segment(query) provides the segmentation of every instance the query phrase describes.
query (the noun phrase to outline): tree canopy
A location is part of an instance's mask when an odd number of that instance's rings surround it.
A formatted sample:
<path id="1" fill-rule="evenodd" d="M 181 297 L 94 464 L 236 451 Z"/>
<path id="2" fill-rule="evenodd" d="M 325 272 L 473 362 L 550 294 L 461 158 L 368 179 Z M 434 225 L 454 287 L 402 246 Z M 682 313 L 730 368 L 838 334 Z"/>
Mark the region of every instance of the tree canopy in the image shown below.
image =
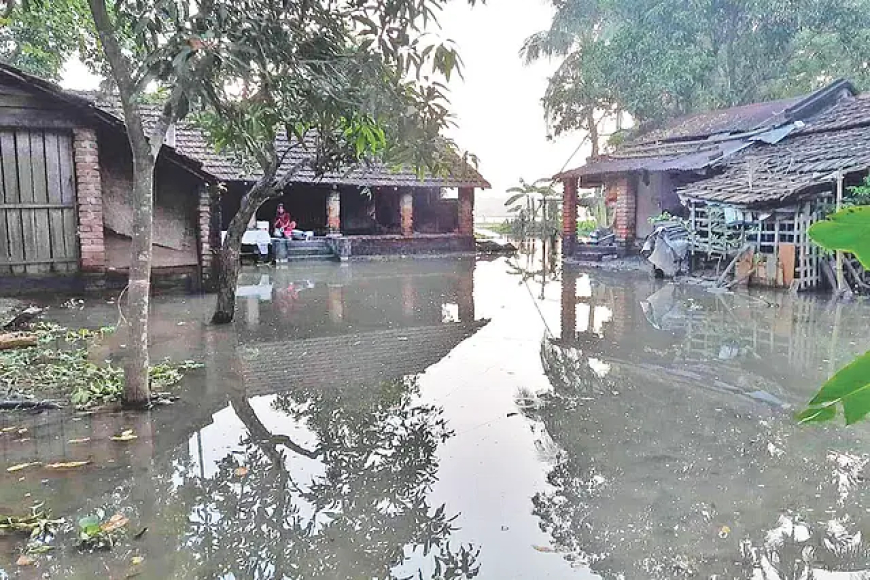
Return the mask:
<path id="1" fill-rule="evenodd" d="M 229 322 L 233 316 L 241 237 L 249 220 L 264 201 L 281 193 L 296 171 L 306 166 L 318 173 L 367 161 L 372 158 L 437 171 L 446 167 L 445 158 L 455 154 L 439 133 L 450 121 L 444 84 L 457 70 L 460 60 L 453 44 L 432 38 L 427 27 L 448 0 L 86 0 L 15 0 L 1 0 L 7 25 L 1 55 L 35 72 L 56 78 L 65 61 L 76 52 L 84 61 L 111 81 L 120 99 L 133 159 L 133 228 L 127 314 L 132 338 L 125 374 L 125 401 L 148 402 L 147 320 L 151 265 L 154 166 L 170 126 L 194 113 L 207 128 L 217 149 L 228 148 L 251 163 L 258 179 L 245 196 L 225 236 L 217 269 L 218 301 L 214 322 Z M 282 167 L 290 149 L 304 149 L 302 160 L 291 167 Z M 141 107 L 147 99 L 161 110 L 156 118 Z"/>
<path id="2" fill-rule="evenodd" d="M 554 0 L 555 13 L 550 28 L 528 38 L 521 53 L 528 62 L 551 56 L 563 59 L 543 98 L 547 117 L 555 133 L 576 129 L 589 130 L 603 118 L 618 110 L 628 112 L 640 123 L 654 123 L 677 115 L 802 94 L 838 78 L 848 78 L 865 87 L 870 79 L 870 2 L 864 0 L 617 0 Z"/>

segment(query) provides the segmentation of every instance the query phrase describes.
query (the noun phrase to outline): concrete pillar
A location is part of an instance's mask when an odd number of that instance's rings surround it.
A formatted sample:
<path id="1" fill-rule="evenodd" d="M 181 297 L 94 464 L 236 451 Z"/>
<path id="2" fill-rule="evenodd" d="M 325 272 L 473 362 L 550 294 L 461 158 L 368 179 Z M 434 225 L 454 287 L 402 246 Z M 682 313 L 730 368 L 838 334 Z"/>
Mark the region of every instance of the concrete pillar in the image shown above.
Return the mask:
<path id="1" fill-rule="evenodd" d="M 409 192 L 402 192 L 400 199 L 400 212 L 402 236 L 409 237 L 413 235 L 413 195 Z"/>
<path id="2" fill-rule="evenodd" d="M 619 177 L 612 186 L 615 190 L 616 197 L 615 220 L 615 224 L 614 231 L 617 242 L 621 245 L 628 246 L 633 242 L 636 236 L 636 208 L 637 204 L 636 195 L 636 191 L 633 180 L 628 177 Z"/>
<path id="3" fill-rule="evenodd" d="M 577 201 L 578 178 L 565 178 L 563 181 L 563 204 L 562 245 L 562 252 L 563 256 L 568 256 L 573 255 L 577 239 Z"/>
<path id="4" fill-rule="evenodd" d="M 466 188 L 459 188 L 458 205 L 458 224 L 459 234 L 465 236 L 473 236 L 474 230 L 474 188 L 468 187 Z"/>
<path id="5" fill-rule="evenodd" d="M 101 273 L 105 271 L 106 261 L 104 240 L 102 190 L 99 160 L 99 152 L 96 132 L 89 128 L 76 128 L 74 132 L 73 146 L 76 186 L 78 220 L 79 226 L 78 231 L 81 254 L 81 271 Z"/>
<path id="6" fill-rule="evenodd" d="M 340 216 L 340 192 L 336 189 L 332 189 L 329 193 L 327 199 L 327 225 L 328 233 L 333 234 L 339 234 L 341 229 Z"/>

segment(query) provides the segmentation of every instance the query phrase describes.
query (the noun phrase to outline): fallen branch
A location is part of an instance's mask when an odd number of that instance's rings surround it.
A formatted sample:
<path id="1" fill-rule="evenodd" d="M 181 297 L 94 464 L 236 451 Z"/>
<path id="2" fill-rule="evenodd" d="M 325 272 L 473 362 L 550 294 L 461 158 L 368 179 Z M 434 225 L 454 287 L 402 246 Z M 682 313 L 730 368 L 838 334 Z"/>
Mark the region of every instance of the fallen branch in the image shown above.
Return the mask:
<path id="1" fill-rule="evenodd" d="M 10 400 L 0 400 L 0 410 L 40 410 L 61 409 L 60 405 L 52 401 Z"/>
<path id="2" fill-rule="evenodd" d="M 0 350 L 4 350 L 18 348 L 32 347 L 37 345 L 37 335 L 33 333 L 6 333 L 4 334 L 0 334 Z"/>
<path id="3" fill-rule="evenodd" d="M 13 319 L 2 326 L 2 330 L 18 330 L 26 327 L 38 316 L 42 313 L 44 309 L 34 306 L 30 306 L 18 314 Z"/>
<path id="4" fill-rule="evenodd" d="M 755 268 L 753 268 L 742 277 L 734 280 L 729 283 L 724 287 L 727 289 L 729 289 L 746 281 L 755 273 Z"/>
<path id="5" fill-rule="evenodd" d="M 730 273 L 732 269 L 735 269 L 737 263 L 740 259 L 747 251 L 752 249 L 754 247 L 750 244 L 745 244 L 729 263 L 728 265 L 718 278 L 716 282 L 716 286 L 721 287 Z"/>

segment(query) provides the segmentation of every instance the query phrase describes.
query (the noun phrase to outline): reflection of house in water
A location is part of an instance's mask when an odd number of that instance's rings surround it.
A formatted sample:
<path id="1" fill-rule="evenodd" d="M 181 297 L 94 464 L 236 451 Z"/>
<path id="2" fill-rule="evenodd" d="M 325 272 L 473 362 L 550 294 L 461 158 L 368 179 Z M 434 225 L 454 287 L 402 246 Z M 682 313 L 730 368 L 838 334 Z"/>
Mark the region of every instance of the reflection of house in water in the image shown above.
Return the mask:
<path id="1" fill-rule="evenodd" d="M 844 336 L 869 337 L 868 333 L 842 310 L 846 305 L 835 306 L 811 296 L 780 293 L 726 295 L 709 293 L 695 287 L 667 284 L 644 277 L 609 278 L 599 273 L 592 278 L 568 266 L 563 277 L 561 304 L 561 343 L 591 349 L 605 349 L 611 358 L 633 360 L 643 352 L 647 362 L 659 364 L 740 365 L 742 373 L 753 372 L 777 383 L 792 377 L 817 385 L 863 350 L 857 344 L 836 344 Z"/>
<path id="2" fill-rule="evenodd" d="M 764 295 L 779 306 L 735 296 L 723 297 L 665 286 L 647 279 L 593 275 L 591 280 L 569 269 L 564 272 L 561 337 L 543 342 L 544 369 L 553 387 L 527 415 L 539 421 L 562 451 L 547 478 L 552 487 L 533 497 L 534 511 L 557 548 L 604 578 L 807 578 L 808 569 L 861 571 L 870 568 L 870 548 L 853 534 L 870 528 L 867 512 L 866 458 L 862 457 L 870 436 L 865 428 L 803 428 L 781 406 L 803 404 L 818 386 L 819 366 L 827 370 L 827 348 L 799 350 L 806 340 L 830 339 L 830 326 L 820 322 L 823 303 Z M 858 349 L 870 342 L 870 333 L 853 323 L 834 346 Z M 793 541 L 779 533 L 803 518 L 798 539 Z M 606 306 L 613 315 L 609 322 L 593 313 Z M 784 328 L 801 337 L 789 342 L 780 334 Z"/>
<path id="3" fill-rule="evenodd" d="M 377 392 L 382 383 L 420 374 L 485 325 L 487 320 L 476 320 L 473 296 L 474 261 L 428 261 L 424 264 L 410 262 L 369 264 L 365 267 L 305 269 L 305 284 L 288 275 L 292 270 L 274 270 L 268 282 L 257 275 L 241 286 L 250 294 L 243 298 L 235 330 L 187 321 L 179 326 L 179 320 L 199 310 L 198 298 L 170 297 L 156 300 L 154 309 L 163 319 L 154 326 L 169 325 L 175 333 L 173 359 L 191 358 L 205 362 L 205 368 L 190 375 L 179 402 L 152 415 L 96 414 L 81 418 L 53 412 L 28 418 L 26 434 L 0 435 L 0 461 L 6 466 L 33 461 L 48 462 L 90 460 L 90 467 L 51 474 L 40 470 L 24 483 L 17 483 L 20 474 L 0 472 L 0 507 L 29 491 L 43 493 L 49 488 L 57 506 L 78 505 L 109 491 L 130 476 L 130 465 L 142 470 L 158 459 L 176 455 L 181 462 L 189 457 L 188 444 L 193 435 L 214 422 L 214 416 L 227 407 L 229 397 L 250 397 L 291 392 Z M 291 283 L 298 285 L 298 308 L 288 317 L 275 305 L 275 292 Z M 132 428 L 140 438 L 123 444 L 110 441 L 109 437 Z M 93 439 L 85 444 L 69 444 L 69 439 Z M 105 305 L 107 318 L 116 312 L 114 305 Z M 39 483 L 42 476 L 49 478 L 47 488 Z M 245 306 L 254 299 L 256 308 Z"/>

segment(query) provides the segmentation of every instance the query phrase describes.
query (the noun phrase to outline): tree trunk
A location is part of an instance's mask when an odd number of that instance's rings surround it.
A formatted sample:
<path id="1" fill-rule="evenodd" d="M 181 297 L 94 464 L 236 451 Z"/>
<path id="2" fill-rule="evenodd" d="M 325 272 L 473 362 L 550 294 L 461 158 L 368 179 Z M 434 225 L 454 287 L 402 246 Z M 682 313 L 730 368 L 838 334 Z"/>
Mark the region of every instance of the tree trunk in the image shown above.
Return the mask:
<path id="1" fill-rule="evenodd" d="M 151 131 L 150 139 L 146 135 L 140 111 L 135 103 L 139 90 L 134 79 L 130 63 L 119 42 L 115 24 L 109 14 L 105 0 L 87 0 L 104 53 L 120 95 L 133 164 L 133 189 L 132 193 L 133 215 L 131 251 L 126 317 L 129 328 L 128 350 L 124 368 L 125 378 L 124 405 L 134 407 L 147 407 L 150 403 L 148 336 L 148 325 L 152 247 L 153 191 L 155 165 L 167 131 L 177 113 L 177 106 L 182 96 L 181 84 L 174 87 L 162 113 Z"/>
<path id="2" fill-rule="evenodd" d="M 127 342 L 127 355 L 124 369 L 125 375 L 124 405 L 132 407 L 148 407 L 150 400 L 148 337 L 148 325 L 152 248 L 153 180 L 155 162 L 148 143 L 132 143 L 136 139 L 131 135 L 131 144 L 133 151 L 133 221 L 126 315 L 129 331 Z"/>
<path id="3" fill-rule="evenodd" d="M 598 129 L 598 125 L 594 117 L 594 109 L 589 111 L 586 122 L 588 128 L 591 147 L 591 157 L 594 158 L 598 157 L 600 153 L 600 144 L 599 142 L 600 138 Z"/>
<path id="4" fill-rule="evenodd" d="M 240 208 L 231 221 L 218 258 L 217 271 L 217 302 L 215 312 L 212 318 L 212 324 L 228 324 L 234 319 L 236 293 L 240 264 L 241 242 L 251 218 L 263 203 L 276 195 L 276 189 L 270 186 L 272 180 L 272 176 L 261 178 L 244 197 Z"/>

